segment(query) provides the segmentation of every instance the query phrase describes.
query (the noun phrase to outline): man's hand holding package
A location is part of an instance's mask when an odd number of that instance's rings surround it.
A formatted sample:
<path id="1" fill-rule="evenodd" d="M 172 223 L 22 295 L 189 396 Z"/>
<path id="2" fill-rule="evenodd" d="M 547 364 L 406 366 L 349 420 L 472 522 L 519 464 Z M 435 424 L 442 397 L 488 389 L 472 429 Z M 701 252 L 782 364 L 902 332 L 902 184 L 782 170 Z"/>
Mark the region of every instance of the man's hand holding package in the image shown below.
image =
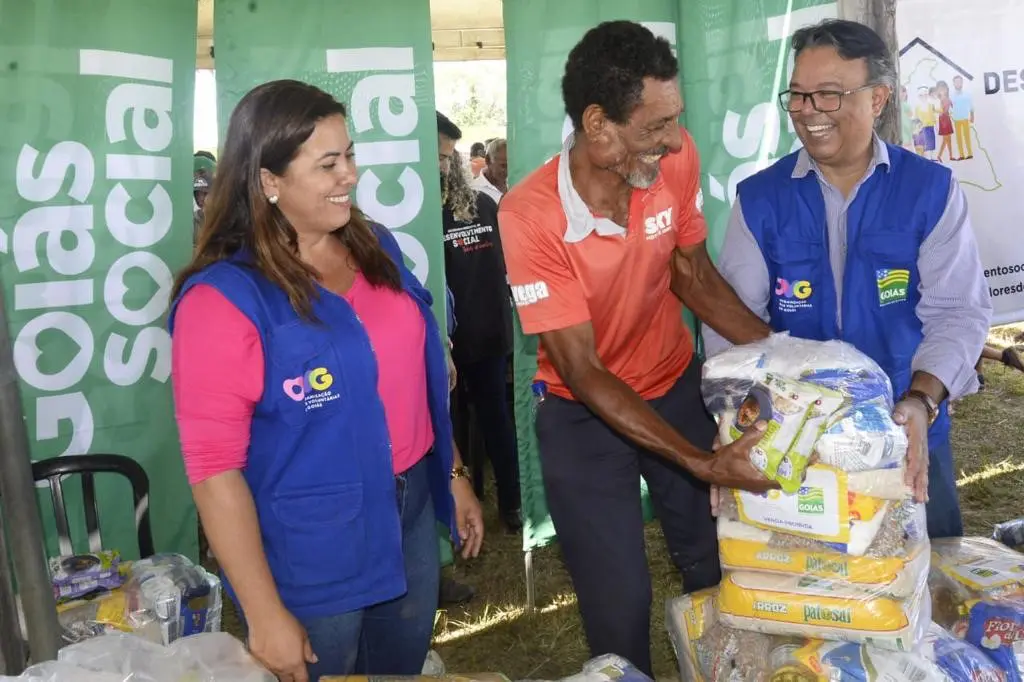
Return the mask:
<path id="1" fill-rule="evenodd" d="M 915 399 L 905 399 L 898 403 L 893 412 L 893 420 L 905 429 L 908 439 L 906 482 L 913 489 L 915 501 L 924 503 L 928 501 L 928 437 L 929 419 L 927 410 L 921 402 Z"/>
<path id="2" fill-rule="evenodd" d="M 707 467 L 701 478 L 714 486 L 745 490 L 753 492 L 762 492 L 779 487 L 778 483 L 770 480 L 751 463 L 750 451 L 761 440 L 767 426 L 764 421 L 758 422 L 737 440 L 725 446 L 715 446 L 713 455 L 707 462 Z"/>

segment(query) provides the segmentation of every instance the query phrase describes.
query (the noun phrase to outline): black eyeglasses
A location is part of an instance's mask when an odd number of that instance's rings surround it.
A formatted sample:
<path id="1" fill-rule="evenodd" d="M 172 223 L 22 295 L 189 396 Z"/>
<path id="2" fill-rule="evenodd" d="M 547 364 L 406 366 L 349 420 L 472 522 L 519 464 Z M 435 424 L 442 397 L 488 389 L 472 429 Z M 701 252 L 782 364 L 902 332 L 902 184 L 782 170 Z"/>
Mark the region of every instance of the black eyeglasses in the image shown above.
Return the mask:
<path id="1" fill-rule="evenodd" d="M 827 113 L 841 109 L 843 97 L 876 87 L 872 83 L 858 88 L 844 91 L 822 90 L 811 92 L 804 92 L 789 90 L 779 93 L 778 100 L 781 107 L 792 114 L 801 111 L 806 101 L 810 101 L 813 108 L 818 112 Z"/>

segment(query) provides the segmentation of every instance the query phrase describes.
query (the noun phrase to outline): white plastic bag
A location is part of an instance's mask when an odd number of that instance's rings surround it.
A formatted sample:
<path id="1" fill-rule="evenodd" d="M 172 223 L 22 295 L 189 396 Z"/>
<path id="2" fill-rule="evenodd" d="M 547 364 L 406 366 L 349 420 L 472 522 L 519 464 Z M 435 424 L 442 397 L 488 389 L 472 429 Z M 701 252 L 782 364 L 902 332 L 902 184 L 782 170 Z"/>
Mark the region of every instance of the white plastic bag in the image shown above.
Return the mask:
<path id="1" fill-rule="evenodd" d="M 33 666 L 16 678 L 0 678 L 14 680 L 31 680 L 39 682 L 276 682 L 275 676 L 260 666 L 248 653 L 241 642 L 225 633 L 200 634 L 180 639 L 168 647 L 155 644 L 132 634 L 106 634 L 61 649 L 57 660 Z"/>

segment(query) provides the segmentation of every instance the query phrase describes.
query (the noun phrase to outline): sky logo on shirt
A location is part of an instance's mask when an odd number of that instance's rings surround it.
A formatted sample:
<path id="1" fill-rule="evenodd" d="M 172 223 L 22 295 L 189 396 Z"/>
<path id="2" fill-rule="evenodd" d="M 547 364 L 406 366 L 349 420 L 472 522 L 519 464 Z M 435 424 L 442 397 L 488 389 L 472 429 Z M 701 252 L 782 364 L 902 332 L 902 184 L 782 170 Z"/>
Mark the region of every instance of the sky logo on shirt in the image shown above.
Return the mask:
<path id="1" fill-rule="evenodd" d="M 333 376 L 326 367 L 317 367 L 298 377 L 284 380 L 282 387 L 286 396 L 296 402 L 303 402 L 307 412 L 321 407 L 325 404 L 336 399 L 341 396 L 329 390 L 334 382 Z"/>
<path id="2" fill-rule="evenodd" d="M 907 300 L 910 280 L 910 272 L 906 269 L 878 269 L 876 273 L 879 301 L 879 306 L 885 306 Z"/>
<path id="3" fill-rule="evenodd" d="M 652 216 L 645 219 L 645 233 L 648 240 L 655 239 L 669 232 L 672 227 L 672 206 Z"/>

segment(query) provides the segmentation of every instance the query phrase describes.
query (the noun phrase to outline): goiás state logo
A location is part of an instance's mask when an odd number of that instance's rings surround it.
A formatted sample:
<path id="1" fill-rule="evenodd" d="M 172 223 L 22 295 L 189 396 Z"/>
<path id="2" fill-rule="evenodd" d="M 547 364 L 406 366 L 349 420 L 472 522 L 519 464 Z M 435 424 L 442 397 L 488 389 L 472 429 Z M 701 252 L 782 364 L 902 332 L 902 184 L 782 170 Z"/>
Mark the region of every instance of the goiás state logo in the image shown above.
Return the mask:
<path id="1" fill-rule="evenodd" d="M 880 306 L 885 306 L 907 300 L 910 281 L 910 272 L 906 269 L 878 269 L 876 273 L 877 286 Z"/>

